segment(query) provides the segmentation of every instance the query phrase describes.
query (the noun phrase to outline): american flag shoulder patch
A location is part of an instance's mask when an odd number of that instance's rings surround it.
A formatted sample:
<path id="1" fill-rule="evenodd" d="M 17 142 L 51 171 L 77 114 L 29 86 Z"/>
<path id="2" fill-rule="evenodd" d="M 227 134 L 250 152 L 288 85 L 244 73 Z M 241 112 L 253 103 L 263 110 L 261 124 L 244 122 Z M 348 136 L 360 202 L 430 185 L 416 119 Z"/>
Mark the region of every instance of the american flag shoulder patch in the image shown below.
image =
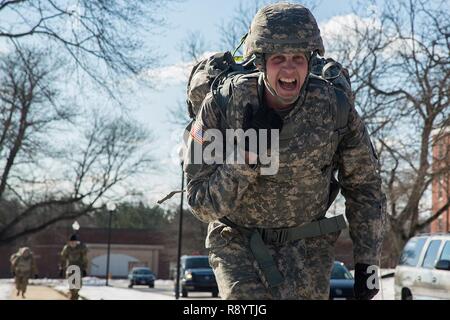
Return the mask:
<path id="1" fill-rule="evenodd" d="M 202 125 L 199 121 L 195 121 L 191 128 L 190 134 L 191 136 L 194 140 L 195 141 L 200 144 L 203 144 L 204 140 L 203 139 L 203 134 L 204 134 Z"/>

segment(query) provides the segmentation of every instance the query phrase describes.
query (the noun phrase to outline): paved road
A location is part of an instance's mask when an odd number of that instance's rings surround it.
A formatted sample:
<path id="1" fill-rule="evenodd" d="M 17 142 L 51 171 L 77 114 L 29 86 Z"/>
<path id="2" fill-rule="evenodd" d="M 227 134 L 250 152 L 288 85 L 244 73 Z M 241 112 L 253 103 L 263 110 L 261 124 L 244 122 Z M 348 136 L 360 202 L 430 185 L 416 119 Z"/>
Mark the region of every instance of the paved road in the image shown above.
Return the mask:
<path id="1" fill-rule="evenodd" d="M 167 295 L 168 299 L 173 299 L 175 295 L 174 294 L 174 284 L 170 281 L 165 281 L 161 282 L 157 281 L 154 288 L 150 288 L 146 286 L 135 286 L 128 290 L 135 290 L 148 293 L 155 293 L 163 295 Z M 185 300 L 194 299 L 217 300 L 221 298 L 213 298 L 211 293 L 207 292 L 190 292 L 187 298 L 182 298 L 180 292 L 180 299 Z M 122 281 L 113 282 L 112 283 L 113 286 L 123 288 L 128 288 L 128 282 Z"/>

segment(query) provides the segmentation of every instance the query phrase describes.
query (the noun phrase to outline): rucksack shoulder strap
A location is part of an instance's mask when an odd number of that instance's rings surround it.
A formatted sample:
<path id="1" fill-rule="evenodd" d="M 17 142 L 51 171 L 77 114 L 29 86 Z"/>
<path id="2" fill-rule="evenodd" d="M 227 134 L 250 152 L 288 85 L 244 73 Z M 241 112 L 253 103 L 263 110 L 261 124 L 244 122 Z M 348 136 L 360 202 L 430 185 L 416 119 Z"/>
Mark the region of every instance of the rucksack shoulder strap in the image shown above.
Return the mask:
<path id="1" fill-rule="evenodd" d="M 339 142 L 342 140 L 343 136 L 347 133 L 348 129 L 347 127 L 348 117 L 351 107 L 351 101 L 352 97 L 350 79 L 347 69 L 343 68 L 341 64 L 329 58 L 327 59 L 314 56 L 311 65 L 311 76 L 315 78 L 321 79 L 331 83 L 334 89 L 337 104 L 336 115 L 335 130 L 338 134 Z"/>
<path id="2" fill-rule="evenodd" d="M 349 114 L 351 107 L 351 103 L 347 93 L 340 88 L 334 86 L 334 90 L 337 104 L 336 109 L 336 113 L 335 130 L 338 134 L 338 138 L 339 144 L 343 137 L 348 131 L 348 126 L 347 126 Z"/>
<path id="3" fill-rule="evenodd" d="M 330 182 L 330 190 L 328 202 L 327 206 L 327 210 L 332 204 L 338 195 L 340 191 L 340 184 L 336 177 L 336 173 L 338 169 L 338 155 L 337 151 L 342 140 L 345 135 L 349 130 L 347 125 L 351 104 L 349 98 L 344 90 L 334 86 L 334 91 L 336 98 L 336 110 L 335 127 L 334 129 L 337 134 L 337 139 L 338 141 L 332 163 L 332 172 Z"/>
<path id="4" fill-rule="evenodd" d="M 255 85 L 255 89 L 256 89 L 258 78 L 259 73 L 254 71 L 247 71 L 243 72 L 240 72 L 229 74 L 220 84 L 217 88 L 210 88 L 215 102 L 220 111 L 221 115 L 221 128 L 230 128 L 231 126 L 227 123 L 226 119 L 227 109 L 235 94 L 240 90 L 242 90 L 242 86 L 247 86 L 250 84 Z M 259 102 L 255 101 L 256 105 Z"/>

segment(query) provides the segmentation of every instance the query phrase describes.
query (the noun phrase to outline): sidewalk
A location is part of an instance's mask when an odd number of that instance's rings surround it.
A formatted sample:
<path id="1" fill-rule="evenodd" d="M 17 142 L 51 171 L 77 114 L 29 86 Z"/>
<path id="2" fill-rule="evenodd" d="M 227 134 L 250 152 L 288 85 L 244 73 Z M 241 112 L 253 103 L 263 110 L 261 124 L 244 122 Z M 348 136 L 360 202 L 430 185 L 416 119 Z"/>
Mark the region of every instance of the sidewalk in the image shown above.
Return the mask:
<path id="1" fill-rule="evenodd" d="M 112 287 L 83 286 L 79 293 L 81 299 L 88 300 L 172 300 L 175 298 L 173 297 L 153 292 L 143 292 L 131 289 Z M 55 287 L 55 290 L 66 293 L 69 289 L 65 286 Z"/>
<path id="2" fill-rule="evenodd" d="M 10 300 L 69 300 L 63 295 L 54 289 L 45 286 L 39 286 L 29 285 L 25 294 L 25 299 L 20 296 L 16 296 L 16 292 L 15 287 L 12 291 L 11 289 Z"/>

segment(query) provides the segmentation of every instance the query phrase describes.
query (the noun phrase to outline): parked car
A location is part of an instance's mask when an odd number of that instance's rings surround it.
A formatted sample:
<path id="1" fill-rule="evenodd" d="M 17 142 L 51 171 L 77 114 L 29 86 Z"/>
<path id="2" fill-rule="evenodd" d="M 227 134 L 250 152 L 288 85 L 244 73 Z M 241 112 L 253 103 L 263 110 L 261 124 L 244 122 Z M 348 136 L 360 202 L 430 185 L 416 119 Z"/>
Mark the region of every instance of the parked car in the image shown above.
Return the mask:
<path id="1" fill-rule="evenodd" d="M 218 289 L 215 277 L 212 269 L 209 264 L 208 256 L 182 256 L 181 259 L 180 278 L 180 282 L 182 297 L 187 297 L 189 292 L 211 292 L 213 297 L 218 297 Z"/>
<path id="2" fill-rule="evenodd" d="M 354 299 L 354 293 L 353 289 L 354 283 L 354 278 L 347 268 L 343 263 L 339 261 L 335 261 L 332 269 L 330 283 L 330 290 L 329 299 Z"/>
<path id="3" fill-rule="evenodd" d="M 427 234 L 419 235 L 410 239 L 404 247 L 399 263 L 395 271 L 395 298 L 403 300 L 424 299 L 450 299 L 450 233 L 444 234 Z"/>
<path id="4" fill-rule="evenodd" d="M 131 288 L 135 285 L 147 285 L 151 288 L 155 287 L 154 286 L 155 278 L 156 278 L 154 274 L 149 268 L 145 267 L 134 267 L 130 272 L 128 276 L 129 281 L 130 279 L 129 286 L 127 287 Z"/>

